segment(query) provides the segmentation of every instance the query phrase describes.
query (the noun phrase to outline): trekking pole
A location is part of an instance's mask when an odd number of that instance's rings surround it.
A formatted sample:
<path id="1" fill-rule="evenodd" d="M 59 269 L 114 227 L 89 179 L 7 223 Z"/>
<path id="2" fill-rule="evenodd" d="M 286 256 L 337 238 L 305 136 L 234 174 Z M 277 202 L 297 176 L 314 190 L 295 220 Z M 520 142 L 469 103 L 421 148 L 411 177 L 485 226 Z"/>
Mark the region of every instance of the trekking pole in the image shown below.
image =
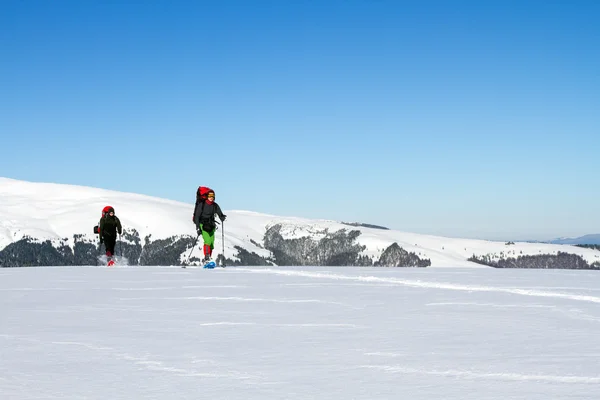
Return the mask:
<path id="1" fill-rule="evenodd" d="M 194 249 L 199 238 L 200 234 L 199 232 L 196 238 L 193 243 L 193 245 L 189 254 L 186 261 L 186 264 L 189 264 L 189 260 Z"/>
<path id="2" fill-rule="evenodd" d="M 221 267 L 222 265 L 223 269 L 226 265 L 224 264 L 226 263 L 225 259 L 225 255 L 224 236 L 224 221 L 221 222 L 222 236 L 222 255 L 223 259 Z"/>

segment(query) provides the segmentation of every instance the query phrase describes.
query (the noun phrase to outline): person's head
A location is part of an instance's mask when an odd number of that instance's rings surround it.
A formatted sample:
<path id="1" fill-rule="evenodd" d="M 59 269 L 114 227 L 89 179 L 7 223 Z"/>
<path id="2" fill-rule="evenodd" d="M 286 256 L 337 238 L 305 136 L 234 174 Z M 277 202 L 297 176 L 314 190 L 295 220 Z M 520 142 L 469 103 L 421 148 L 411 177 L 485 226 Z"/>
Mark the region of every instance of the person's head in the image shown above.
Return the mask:
<path id="1" fill-rule="evenodd" d="M 107 215 L 112 216 L 114 216 L 115 212 L 114 208 L 110 207 L 107 211 Z"/>
<path id="2" fill-rule="evenodd" d="M 207 195 L 207 199 L 209 202 L 213 202 L 215 199 L 215 193 L 213 191 L 209 191 Z"/>

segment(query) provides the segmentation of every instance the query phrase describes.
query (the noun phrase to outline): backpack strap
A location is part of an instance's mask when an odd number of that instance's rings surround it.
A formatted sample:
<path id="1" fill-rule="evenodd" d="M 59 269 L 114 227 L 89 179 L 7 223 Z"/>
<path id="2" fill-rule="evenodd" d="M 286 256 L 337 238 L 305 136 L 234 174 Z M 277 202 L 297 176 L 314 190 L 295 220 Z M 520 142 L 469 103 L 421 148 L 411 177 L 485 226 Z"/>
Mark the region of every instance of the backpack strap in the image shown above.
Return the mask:
<path id="1" fill-rule="evenodd" d="M 205 201 L 203 200 L 199 200 L 202 202 L 201 207 L 199 211 L 198 218 L 199 224 L 203 223 L 202 222 L 202 215 L 205 203 Z"/>

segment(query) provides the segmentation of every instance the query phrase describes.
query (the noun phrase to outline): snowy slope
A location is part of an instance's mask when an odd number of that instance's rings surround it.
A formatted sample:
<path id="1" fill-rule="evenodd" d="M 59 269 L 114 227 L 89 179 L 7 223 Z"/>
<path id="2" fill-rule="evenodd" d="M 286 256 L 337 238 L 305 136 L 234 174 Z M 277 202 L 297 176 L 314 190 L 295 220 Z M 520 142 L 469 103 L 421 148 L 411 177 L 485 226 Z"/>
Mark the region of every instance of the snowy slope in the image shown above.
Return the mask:
<path id="1" fill-rule="evenodd" d="M 285 268 L 231 268 L 211 270 L 158 267 L 119 267 L 115 268 L 59 267 L 55 268 L 0 268 L 0 398 L 24 400 L 45 399 L 77 400 L 206 399 L 251 400 L 279 399 L 432 400 L 499 400 L 600 399 L 600 275 L 596 271 L 396 268 Z"/>
<path id="2" fill-rule="evenodd" d="M 193 203 L 185 203 L 137 194 L 120 192 L 88 187 L 48 183 L 36 183 L 0 178 L 0 249 L 26 236 L 57 241 L 62 238 L 73 241 L 73 234 L 85 234 L 93 239 L 92 227 L 98 222 L 101 209 L 107 205 L 113 205 L 125 228 L 136 228 L 142 239 L 149 234 L 155 240 L 177 235 L 196 235 L 192 221 Z M 451 238 L 380 229 L 350 226 L 334 221 L 275 216 L 253 212 L 227 209 L 227 199 L 218 198 L 219 202 L 228 218 L 225 224 L 225 251 L 229 256 L 234 253 L 234 246 L 240 246 L 263 257 L 269 256 L 270 252 L 254 244 L 262 243 L 266 229 L 275 224 L 285 224 L 281 233 L 286 239 L 310 236 L 316 240 L 325 228 L 332 232 L 342 229 L 362 231 L 357 241 L 366 247 L 364 254 L 378 258 L 384 249 L 395 242 L 408 251 L 431 260 L 432 266 L 475 267 L 481 266 L 466 260 L 472 255 L 501 254 L 517 257 L 518 255 L 553 254 L 562 251 L 580 255 L 588 262 L 599 261 L 599 251 L 572 246 L 534 243 L 519 243 L 508 246 L 503 242 Z M 221 251 L 221 233 L 217 232 L 216 257 Z"/>

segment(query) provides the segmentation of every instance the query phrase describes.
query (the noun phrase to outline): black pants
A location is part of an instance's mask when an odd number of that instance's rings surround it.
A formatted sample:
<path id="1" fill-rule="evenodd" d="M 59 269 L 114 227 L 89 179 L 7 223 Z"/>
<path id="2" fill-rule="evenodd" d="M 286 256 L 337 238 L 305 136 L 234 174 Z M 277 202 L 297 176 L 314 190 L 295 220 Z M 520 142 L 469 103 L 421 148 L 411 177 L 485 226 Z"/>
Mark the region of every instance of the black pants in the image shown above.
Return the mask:
<path id="1" fill-rule="evenodd" d="M 105 245 L 106 251 L 106 255 L 109 257 L 115 254 L 115 251 L 116 237 L 107 235 L 102 237 Z"/>

